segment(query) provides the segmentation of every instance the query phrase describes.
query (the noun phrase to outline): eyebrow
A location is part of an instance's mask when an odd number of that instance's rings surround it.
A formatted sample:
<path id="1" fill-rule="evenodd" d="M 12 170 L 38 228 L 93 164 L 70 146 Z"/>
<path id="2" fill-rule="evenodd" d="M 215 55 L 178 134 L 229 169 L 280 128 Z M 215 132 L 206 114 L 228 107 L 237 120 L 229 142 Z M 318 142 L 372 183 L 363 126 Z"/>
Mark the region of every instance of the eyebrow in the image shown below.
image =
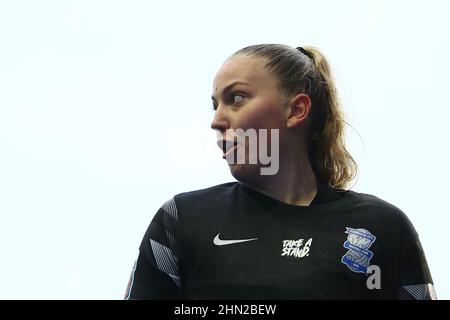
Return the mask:
<path id="1" fill-rule="evenodd" d="M 224 88 L 223 93 L 225 93 L 229 91 L 232 87 L 238 84 L 242 84 L 248 86 L 249 86 L 248 84 L 242 81 L 235 81 L 228 85 Z M 211 99 L 215 101 L 216 100 L 214 96 L 211 96 Z"/>

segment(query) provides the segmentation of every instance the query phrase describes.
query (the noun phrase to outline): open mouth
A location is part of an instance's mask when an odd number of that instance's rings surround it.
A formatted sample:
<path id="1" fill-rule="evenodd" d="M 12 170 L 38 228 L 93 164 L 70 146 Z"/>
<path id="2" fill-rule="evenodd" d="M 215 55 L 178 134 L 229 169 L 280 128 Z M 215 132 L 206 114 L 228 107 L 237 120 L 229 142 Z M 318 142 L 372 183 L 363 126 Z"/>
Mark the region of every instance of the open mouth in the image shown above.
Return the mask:
<path id="1" fill-rule="evenodd" d="M 225 152 L 222 157 L 224 158 L 222 159 L 225 159 L 237 149 L 237 144 L 235 144 Z"/>
<path id="2" fill-rule="evenodd" d="M 218 140 L 217 143 L 220 149 L 221 148 L 223 152 L 223 159 L 226 159 L 228 155 L 230 155 L 237 147 L 237 141 L 223 140 Z"/>

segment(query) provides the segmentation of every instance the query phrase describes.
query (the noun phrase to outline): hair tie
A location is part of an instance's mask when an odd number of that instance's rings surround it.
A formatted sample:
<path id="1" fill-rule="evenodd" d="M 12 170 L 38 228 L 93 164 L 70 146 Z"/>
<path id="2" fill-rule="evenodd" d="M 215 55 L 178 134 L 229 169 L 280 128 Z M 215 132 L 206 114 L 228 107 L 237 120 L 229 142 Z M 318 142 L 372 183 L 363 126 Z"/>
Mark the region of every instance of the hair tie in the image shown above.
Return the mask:
<path id="1" fill-rule="evenodd" d="M 303 47 L 299 46 L 301 47 L 297 47 L 296 49 L 311 59 L 313 59 L 311 54 L 306 50 Z"/>

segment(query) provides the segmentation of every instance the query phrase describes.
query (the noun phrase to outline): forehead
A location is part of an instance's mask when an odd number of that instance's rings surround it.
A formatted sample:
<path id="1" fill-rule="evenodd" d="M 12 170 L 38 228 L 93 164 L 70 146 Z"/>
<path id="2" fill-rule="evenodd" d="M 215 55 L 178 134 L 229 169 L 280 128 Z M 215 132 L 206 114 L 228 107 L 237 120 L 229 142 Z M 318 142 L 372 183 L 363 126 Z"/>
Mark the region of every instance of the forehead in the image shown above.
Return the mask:
<path id="1" fill-rule="evenodd" d="M 253 86 L 259 86 L 266 85 L 273 80 L 271 75 L 265 66 L 266 61 L 267 60 L 261 57 L 243 56 L 237 56 L 225 61 L 215 76 L 213 84 L 213 92 L 219 91 L 228 84 L 234 81 L 243 81 Z"/>

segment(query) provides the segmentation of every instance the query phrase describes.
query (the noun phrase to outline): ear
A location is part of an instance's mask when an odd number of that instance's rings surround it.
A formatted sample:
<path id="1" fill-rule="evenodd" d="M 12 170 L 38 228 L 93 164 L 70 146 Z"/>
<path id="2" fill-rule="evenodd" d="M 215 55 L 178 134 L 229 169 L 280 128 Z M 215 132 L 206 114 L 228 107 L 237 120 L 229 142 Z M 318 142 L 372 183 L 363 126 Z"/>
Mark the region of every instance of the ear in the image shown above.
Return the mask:
<path id="1" fill-rule="evenodd" d="M 303 93 L 300 93 L 294 97 L 290 103 L 288 112 L 289 112 L 287 123 L 287 128 L 294 128 L 305 121 L 309 113 L 311 106 L 311 101 L 308 95 Z"/>

